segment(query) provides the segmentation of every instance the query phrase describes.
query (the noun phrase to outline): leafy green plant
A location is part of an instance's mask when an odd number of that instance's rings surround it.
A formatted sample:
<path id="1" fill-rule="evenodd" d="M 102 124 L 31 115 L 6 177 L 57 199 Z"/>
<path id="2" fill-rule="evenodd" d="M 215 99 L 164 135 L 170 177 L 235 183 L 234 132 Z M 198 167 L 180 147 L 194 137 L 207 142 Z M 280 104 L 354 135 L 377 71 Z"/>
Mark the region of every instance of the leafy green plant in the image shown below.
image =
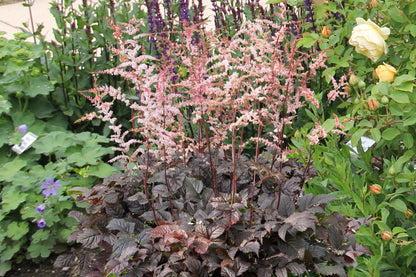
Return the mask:
<path id="1" fill-rule="evenodd" d="M 66 191 L 76 185 L 90 186 L 100 178 L 105 177 L 114 172 L 113 168 L 102 161 L 103 156 L 110 154 L 112 150 L 100 144 L 109 142 L 107 138 L 87 132 L 76 134 L 67 131 L 68 125 L 65 116 L 55 107 L 54 97 L 50 93 L 54 87 L 47 77 L 45 68 L 40 61 L 43 56 L 43 47 L 24 41 L 27 36 L 19 33 L 14 41 L 0 37 L 0 75 L 0 89 L 2 105 L 0 124 L 1 133 L 0 146 L 0 179 L 1 183 L 0 224 L 0 276 L 10 270 L 13 262 L 21 262 L 25 258 L 37 261 L 48 257 L 53 252 L 61 252 L 65 247 L 67 238 L 77 223 L 67 217 L 68 212 L 74 208 L 74 201 Z M 22 140 L 30 133 L 38 137 L 29 148 L 23 146 Z M 20 145 L 23 151 L 12 152 L 13 145 Z M 59 183 L 53 183 L 53 178 Z"/>

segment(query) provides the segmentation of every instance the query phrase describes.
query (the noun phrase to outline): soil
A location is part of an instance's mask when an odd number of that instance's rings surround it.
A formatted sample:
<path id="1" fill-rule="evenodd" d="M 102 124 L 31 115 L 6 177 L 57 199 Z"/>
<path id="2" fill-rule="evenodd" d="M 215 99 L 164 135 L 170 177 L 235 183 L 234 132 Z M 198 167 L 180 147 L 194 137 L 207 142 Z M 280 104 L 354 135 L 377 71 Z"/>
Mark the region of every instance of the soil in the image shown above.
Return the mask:
<path id="1" fill-rule="evenodd" d="M 15 264 L 12 269 L 12 270 L 7 273 L 4 277 L 32 277 L 36 276 L 43 277 L 69 277 L 70 273 L 69 268 L 65 268 L 64 270 L 55 268 L 53 266 L 56 256 L 52 255 L 50 258 L 38 264 L 31 261 L 26 261 L 26 260 L 19 264 Z"/>

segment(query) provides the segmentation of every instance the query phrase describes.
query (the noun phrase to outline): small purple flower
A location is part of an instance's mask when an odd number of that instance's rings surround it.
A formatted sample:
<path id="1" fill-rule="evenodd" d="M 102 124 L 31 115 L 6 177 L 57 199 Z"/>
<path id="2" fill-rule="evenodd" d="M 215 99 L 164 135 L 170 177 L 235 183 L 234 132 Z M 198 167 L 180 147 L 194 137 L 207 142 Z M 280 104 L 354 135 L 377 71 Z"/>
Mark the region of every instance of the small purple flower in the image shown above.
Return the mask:
<path id="1" fill-rule="evenodd" d="M 46 178 L 44 183 L 41 184 L 40 188 L 43 190 L 42 193 L 45 197 L 47 197 L 51 195 L 54 196 L 58 193 L 57 192 L 56 188 L 58 188 L 61 186 L 59 181 L 58 179 L 55 183 L 53 178 Z"/>
<path id="2" fill-rule="evenodd" d="M 18 126 L 18 131 L 21 133 L 26 133 L 27 132 L 27 128 L 26 124 L 23 124 Z"/>
<path id="3" fill-rule="evenodd" d="M 40 212 L 38 213 L 43 213 L 45 210 L 45 206 L 44 205 L 40 205 L 36 207 L 36 211 Z"/>
<path id="4" fill-rule="evenodd" d="M 40 228 L 44 228 L 46 225 L 46 223 L 44 219 L 40 219 L 37 223 L 37 227 Z"/>

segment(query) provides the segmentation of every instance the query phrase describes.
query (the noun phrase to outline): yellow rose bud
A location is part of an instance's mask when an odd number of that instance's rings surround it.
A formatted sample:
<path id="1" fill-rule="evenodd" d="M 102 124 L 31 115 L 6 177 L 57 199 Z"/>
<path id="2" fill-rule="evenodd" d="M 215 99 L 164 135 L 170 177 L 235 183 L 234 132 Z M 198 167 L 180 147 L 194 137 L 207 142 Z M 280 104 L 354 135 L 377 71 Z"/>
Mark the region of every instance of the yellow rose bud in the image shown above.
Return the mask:
<path id="1" fill-rule="evenodd" d="M 381 186 L 377 184 L 374 184 L 369 187 L 371 194 L 376 195 L 381 194 L 382 190 Z"/>
<path id="2" fill-rule="evenodd" d="M 386 27 L 381 28 L 376 24 L 370 20 L 365 21 L 363 18 L 356 18 L 357 26 L 354 27 L 352 31 L 351 37 L 349 40 L 349 44 L 355 47 L 356 52 L 364 55 L 371 59 L 374 62 L 379 59 L 383 52 L 387 54 L 388 50 L 385 41 L 388 37 L 390 33 L 390 29 Z"/>
<path id="3" fill-rule="evenodd" d="M 324 26 L 321 31 L 321 35 L 326 38 L 328 38 L 331 34 L 332 33 L 331 29 L 326 26 Z"/>
<path id="4" fill-rule="evenodd" d="M 380 106 L 379 102 L 376 99 L 372 98 L 370 100 L 369 98 L 367 105 L 368 105 L 368 109 L 372 111 L 373 111 L 377 110 Z"/>
<path id="5" fill-rule="evenodd" d="M 393 238 L 393 234 L 387 231 L 382 231 L 381 236 L 384 241 L 389 241 Z"/>
<path id="6" fill-rule="evenodd" d="M 375 73 L 379 81 L 385 81 L 390 83 L 394 80 L 395 76 L 395 74 L 397 71 L 393 66 L 383 63 L 383 65 L 380 65 L 375 69 L 376 73 Z"/>
<path id="7" fill-rule="evenodd" d="M 349 83 L 352 85 L 357 85 L 360 80 L 355 74 L 351 74 L 349 78 Z"/>

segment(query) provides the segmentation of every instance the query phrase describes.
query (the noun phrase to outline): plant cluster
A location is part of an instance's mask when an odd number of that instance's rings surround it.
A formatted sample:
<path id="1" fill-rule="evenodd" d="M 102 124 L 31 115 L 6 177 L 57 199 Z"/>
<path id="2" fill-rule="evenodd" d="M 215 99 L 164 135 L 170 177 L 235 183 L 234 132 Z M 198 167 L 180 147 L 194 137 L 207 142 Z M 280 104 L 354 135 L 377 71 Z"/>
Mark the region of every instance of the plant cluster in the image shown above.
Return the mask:
<path id="1" fill-rule="evenodd" d="M 415 134 L 415 49 L 409 46 L 416 42 L 416 3 L 412 1 L 395 2 L 374 0 L 376 1 L 330 1 L 313 7 L 315 17 L 314 30 L 303 33 L 300 44 L 311 49 L 326 49 L 329 56 L 325 72 L 336 77 L 349 72 L 349 84 L 346 88 L 351 97 L 344 101 L 329 102 L 326 106 L 326 113 L 335 113 L 342 119 L 349 118 L 354 119 L 345 125 L 345 132 L 349 134 L 340 144 L 338 140 L 328 140 L 326 145 L 316 147 L 312 157 L 319 174 L 306 191 L 316 193 L 329 193 L 339 197 L 327 207 L 331 210 L 338 211 L 348 216 L 371 216 L 377 219 L 357 232 L 357 240 L 367 246 L 374 255 L 370 257 L 361 257 L 357 268 L 351 269 L 350 276 L 408 276 L 414 274 L 416 267 L 416 233 L 413 214 L 416 208 L 416 194 L 414 168 L 415 158 L 414 148 Z M 367 150 L 362 143 L 362 136 L 371 138 L 376 144 Z M 308 130 L 308 125 L 294 140 L 295 145 L 302 145 L 303 136 Z M 356 151 L 344 145 L 349 139 Z M 302 154 L 304 159 L 309 159 L 310 153 L 306 152 Z"/>
<path id="2" fill-rule="evenodd" d="M 69 211 L 76 208 L 73 200 L 65 191 L 76 184 L 89 187 L 99 179 L 115 172 L 114 168 L 101 161 L 102 157 L 113 152 L 100 144 L 109 142 L 107 138 L 88 132 L 80 133 L 76 136 L 68 130 L 67 119 L 60 110 L 56 108 L 55 95 L 51 94 L 55 86 L 46 77 L 46 68 L 40 61 L 43 57 L 43 47 L 25 41 L 27 35 L 19 34 L 13 41 L 0 37 L 0 115 L 0 126 L 1 130 L 0 139 L 0 178 L 1 186 L 0 199 L 0 276 L 11 270 L 12 262 L 22 262 L 25 258 L 36 260 L 49 257 L 52 252 L 61 252 L 64 248 L 68 236 L 76 226 L 76 222 L 67 216 Z M 28 143 L 27 136 L 36 137 L 36 141 Z"/>
<path id="3" fill-rule="evenodd" d="M 115 149 L 119 154 L 113 160 L 125 165 L 128 174 L 116 177 L 109 183 L 86 190 L 77 198 L 80 203 L 90 203 L 88 216 L 76 212 L 71 214 L 78 220 L 79 226 L 69 239 L 82 243 L 83 247 L 103 250 L 96 255 L 82 252 L 81 272 L 92 275 L 102 272 L 110 274 L 126 273 L 141 276 L 182 274 L 236 276 L 286 276 L 290 273 L 297 275 L 314 271 L 320 274 L 346 276 L 344 266 L 355 265 L 355 257 L 369 252 L 354 241 L 354 233 L 370 218 L 357 220 L 345 217 L 338 213 L 325 214 L 324 206 L 335 198 L 329 195 L 303 195 L 303 185 L 314 174 L 309 161 L 305 167 L 292 160 L 288 160 L 287 135 L 293 132 L 292 125 L 300 108 L 308 106 L 319 108 L 319 104 L 308 84 L 324 64 L 326 57 L 324 51 L 313 54 L 304 53 L 297 47 L 298 39 L 285 19 L 283 8 L 278 23 L 262 20 L 244 23 L 232 38 L 200 33 L 197 24 L 177 33 L 179 40 L 160 41 L 166 49 L 159 58 L 143 54 L 141 42 L 148 35 L 140 33 L 142 22 L 135 20 L 114 27 L 114 36 L 120 45 L 112 50 L 123 61 L 119 66 L 98 73 L 121 76 L 129 81 L 138 97 L 129 99 L 126 92 L 110 86 L 98 86 L 83 93 L 98 110 L 86 115 L 83 119 L 99 118 L 108 123 L 113 133 L 110 139 L 118 145 Z M 132 125 L 127 129 L 121 124 L 112 109 L 117 102 L 125 104 L 134 114 Z M 315 144 L 329 134 L 341 132 L 341 124 L 333 124 L 325 130 L 317 122 L 308 143 Z M 56 266 L 65 266 L 75 259 L 76 254 L 60 256 Z M 335 96 L 344 84 L 339 84 L 333 79 Z M 94 269 L 82 266 L 91 260 L 97 261 Z"/>

